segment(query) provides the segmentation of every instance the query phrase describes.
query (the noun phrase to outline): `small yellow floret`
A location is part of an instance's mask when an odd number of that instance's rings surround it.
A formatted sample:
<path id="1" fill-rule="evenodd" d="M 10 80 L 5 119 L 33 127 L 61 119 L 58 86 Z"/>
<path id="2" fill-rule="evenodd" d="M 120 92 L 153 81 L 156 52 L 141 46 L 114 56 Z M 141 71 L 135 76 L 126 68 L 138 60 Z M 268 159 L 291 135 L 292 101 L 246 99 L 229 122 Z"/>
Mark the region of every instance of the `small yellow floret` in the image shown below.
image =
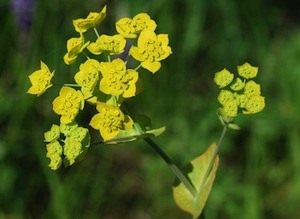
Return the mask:
<path id="1" fill-rule="evenodd" d="M 117 136 L 121 129 L 122 130 L 127 130 L 133 127 L 133 123 L 132 119 L 128 116 L 123 114 L 123 112 L 116 106 L 104 103 L 98 102 L 97 107 L 98 113 L 91 118 L 90 124 L 94 129 L 99 130 L 101 135 L 104 140 L 108 140 L 113 138 Z"/>
<path id="2" fill-rule="evenodd" d="M 62 162 L 62 157 L 58 154 L 54 153 L 56 154 L 52 154 L 49 156 L 48 157 L 50 160 L 50 164 L 48 165 L 52 170 L 56 170 L 61 166 Z"/>
<path id="3" fill-rule="evenodd" d="M 258 67 L 251 66 L 248 62 L 247 62 L 242 65 L 237 67 L 238 73 L 240 76 L 246 79 L 250 79 L 256 77 L 258 73 Z"/>
<path id="4" fill-rule="evenodd" d="M 67 52 L 64 56 L 64 60 L 65 64 L 69 65 L 74 63 L 76 61 L 78 54 L 82 52 L 84 48 L 85 48 L 89 45 L 89 41 L 85 43 L 84 40 L 83 34 L 81 33 L 80 32 L 80 37 L 76 38 L 70 38 L 67 42 Z"/>
<path id="5" fill-rule="evenodd" d="M 248 81 L 245 85 L 244 90 L 244 94 L 250 97 L 250 96 L 255 95 L 259 95 L 261 94 L 261 90 L 260 85 L 255 82 L 252 80 Z"/>
<path id="6" fill-rule="evenodd" d="M 238 101 L 236 100 L 230 100 L 226 101 L 226 102 L 224 106 L 224 112 L 227 116 L 232 117 L 233 117 L 237 116 L 238 110 Z"/>
<path id="7" fill-rule="evenodd" d="M 60 122 L 66 124 L 73 122 L 75 118 L 79 112 L 79 110 L 82 110 L 84 106 L 84 98 L 81 92 L 69 87 L 62 87 L 60 91 L 59 96 L 54 99 L 53 104 L 53 108 L 54 112 L 61 116 Z"/>
<path id="8" fill-rule="evenodd" d="M 58 125 L 53 124 L 50 130 L 44 133 L 45 142 L 51 142 L 55 141 L 59 138 L 60 134 L 60 129 Z"/>
<path id="9" fill-rule="evenodd" d="M 82 33 L 86 32 L 88 29 L 93 28 L 94 28 L 104 20 L 106 16 L 106 6 L 104 6 L 102 10 L 98 13 L 99 12 L 90 12 L 88 16 L 85 19 L 81 18 L 74 20 L 73 19 L 73 24 L 77 32 Z"/>
<path id="10" fill-rule="evenodd" d="M 234 74 L 230 73 L 227 69 L 224 69 L 220 71 L 216 73 L 215 72 L 214 82 L 221 88 L 222 88 L 230 84 L 232 81 L 234 77 Z"/>
<path id="11" fill-rule="evenodd" d="M 242 90 L 245 86 L 245 82 L 243 82 L 240 78 L 236 78 L 236 80 L 230 87 L 233 91 L 237 91 Z"/>
<path id="12" fill-rule="evenodd" d="M 219 94 L 217 100 L 218 98 L 219 103 L 224 106 L 227 101 L 230 100 L 234 100 L 234 98 L 235 98 L 233 93 L 230 91 L 222 89 Z"/>
<path id="13" fill-rule="evenodd" d="M 138 79 L 138 72 L 134 70 L 130 69 L 126 69 L 126 66 L 124 61 L 120 59 L 115 59 L 111 62 L 102 62 L 100 65 L 100 70 L 102 74 L 103 77 L 100 82 L 100 89 L 103 93 L 112 95 L 117 96 L 121 95 L 125 98 L 127 98 L 135 96 L 136 92 L 136 83 Z"/>
<path id="14" fill-rule="evenodd" d="M 119 34 L 112 36 L 105 35 L 103 34 L 95 41 L 97 42 L 92 43 L 87 47 L 90 52 L 96 55 L 98 55 L 102 53 L 103 52 L 109 52 L 110 55 L 119 54 L 123 52 L 126 44 L 126 40 L 120 35 Z"/>
<path id="15" fill-rule="evenodd" d="M 66 124 L 62 123 L 60 125 L 60 132 L 64 134 L 65 136 L 69 136 L 72 131 L 78 127 L 78 124 L 74 122 Z"/>
<path id="16" fill-rule="evenodd" d="M 116 22 L 116 29 L 119 34 L 126 38 L 136 38 L 140 32 L 147 29 L 151 31 L 153 31 L 155 30 L 157 25 L 156 25 L 155 21 L 151 19 L 149 15 L 145 13 L 139 13 L 141 14 L 137 14 L 133 19 L 127 18 L 123 18 Z"/>
<path id="17" fill-rule="evenodd" d="M 48 143 L 46 146 L 47 151 L 47 155 L 45 156 L 49 157 L 52 155 L 50 154 L 55 154 L 62 155 L 63 148 L 62 147 L 58 141 L 53 141 L 55 142 Z"/>
<path id="18" fill-rule="evenodd" d="M 160 69 L 161 65 L 160 61 L 164 60 L 165 59 L 172 53 L 171 48 L 168 44 L 169 43 L 169 39 L 167 34 L 162 34 L 156 35 L 153 31 L 147 30 L 145 30 L 140 33 L 140 35 L 138 39 L 137 48 L 136 46 L 132 46 L 130 50 L 130 54 L 132 55 L 134 59 L 141 62 L 141 66 L 146 69 L 153 73 L 157 72 Z"/>
<path id="19" fill-rule="evenodd" d="M 27 92 L 28 93 L 30 94 L 39 96 L 43 94 L 48 88 L 52 87 L 51 80 L 54 75 L 54 72 L 56 71 L 50 72 L 50 71 L 48 67 L 44 62 L 40 61 L 40 70 L 38 70 L 32 73 L 29 77 L 30 81 L 32 85 Z"/>
<path id="20" fill-rule="evenodd" d="M 68 137 L 68 138 L 73 140 L 75 141 L 82 142 L 84 140 L 88 133 L 89 132 L 88 129 L 82 127 L 78 127 L 72 131 Z"/>
<path id="21" fill-rule="evenodd" d="M 252 95 L 254 96 L 251 96 L 245 105 L 245 108 L 247 110 L 242 112 L 245 114 L 254 114 L 259 112 L 263 110 L 265 106 L 265 97 L 257 95 Z"/>
<path id="22" fill-rule="evenodd" d="M 93 59 L 88 59 L 87 61 L 80 65 L 79 71 L 75 74 L 74 78 L 77 84 L 81 86 L 81 90 L 83 94 L 85 99 L 92 98 L 95 87 L 99 84 L 99 68 L 100 64 L 97 60 Z"/>
<path id="23" fill-rule="evenodd" d="M 75 161 L 75 160 L 83 151 L 81 142 L 80 142 L 67 138 L 65 142 L 64 149 L 64 153 L 71 166 Z"/>

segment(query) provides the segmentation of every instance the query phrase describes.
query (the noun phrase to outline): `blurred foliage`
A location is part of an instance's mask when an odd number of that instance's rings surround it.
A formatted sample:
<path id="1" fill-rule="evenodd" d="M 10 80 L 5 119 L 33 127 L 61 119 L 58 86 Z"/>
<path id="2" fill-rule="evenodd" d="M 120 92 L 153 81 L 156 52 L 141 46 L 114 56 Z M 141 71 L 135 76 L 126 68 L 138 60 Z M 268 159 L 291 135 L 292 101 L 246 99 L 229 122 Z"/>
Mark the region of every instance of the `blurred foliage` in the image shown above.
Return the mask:
<path id="1" fill-rule="evenodd" d="M 59 120 L 52 111 L 52 101 L 59 91 L 55 89 L 38 98 L 25 94 L 30 84 L 27 76 L 39 67 L 39 60 L 45 61 L 51 70 L 55 68 L 60 80 L 71 78 L 77 67 L 68 67 L 63 64 L 66 40 L 76 34 L 72 26 L 72 19 L 86 16 L 89 11 L 101 9 L 104 4 L 108 4 L 108 15 L 99 32 L 114 33 L 114 22 L 124 16 L 132 16 L 140 12 L 147 12 L 158 24 L 158 33 L 168 33 L 173 53 L 163 64 L 162 69 L 153 77 L 147 72 L 142 72 L 146 90 L 129 103 L 134 111 L 152 116 L 154 127 L 167 126 L 167 131 L 155 141 L 181 166 L 199 155 L 214 141 L 218 139 L 222 128 L 215 113 L 218 106 L 216 99 L 217 90 L 212 81 L 214 73 L 224 68 L 231 70 L 246 61 L 259 68 L 259 78 L 267 105 L 265 111 L 257 115 L 238 118 L 237 122 L 243 128 L 237 132 L 231 131 L 226 137 L 220 152 L 220 165 L 213 188 L 205 209 L 206 218 L 239 218 L 243 219 L 278 218 L 300 218 L 300 158 L 300 103 L 298 95 L 300 91 L 300 16 L 298 10 L 300 6 L 299 1 L 261 0 L 244 1 L 232 0 L 201 1 L 193 0 L 180 1 L 176 0 L 129 0 L 107 1 L 92 0 L 88 1 L 70 0 L 35 1 L 30 29 L 21 28 L 12 9 L 12 0 L 1 0 L 0 9 L 2 29 L 0 36 L 0 125 L 0 218 L 102 218 L 106 219 L 123 218 L 137 219 L 164 218 L 190 218 L 178 209 L 172 198 L 172 184 L 174 177 L 163 161 L 143 141 L 127 144 L 92 147 L 84 160 L 73 166 L 56 172 L 49 170 L 42 133 Z"/>

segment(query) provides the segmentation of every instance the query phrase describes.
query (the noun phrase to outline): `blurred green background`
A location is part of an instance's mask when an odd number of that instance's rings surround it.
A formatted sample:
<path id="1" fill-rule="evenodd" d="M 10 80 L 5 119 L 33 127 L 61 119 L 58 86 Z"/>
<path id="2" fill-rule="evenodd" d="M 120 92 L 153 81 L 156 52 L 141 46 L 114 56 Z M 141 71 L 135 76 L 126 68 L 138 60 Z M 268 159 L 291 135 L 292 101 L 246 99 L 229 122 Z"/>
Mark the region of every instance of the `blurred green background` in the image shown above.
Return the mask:
<path id="1" fill-rule="evenodd" d="M 213 142 L 218 139 L 222 129 L 215 112 L 219 106 L 216 100 L 218 89 L 213 83 L 214 73 L 224 68 L 235 71 L 237 66 L 247 61 L 260 68 L 258 78 L 267 104 L 265 110 L 257 115 L 239 116 L 237 122 L 243 128 L 239 131 L 229 131 L 220 150 L 220 164 L 216 179 L 205 209 L 206 219 L 228 218 L 253 219 L 300 218 L 300 100 L 300 28 L 299 1 L 267 0 L 218 0 L 214 1 L 194 0 L 116 0 L 107 1 L 53 0 L 49 1 L 35 0 L 0 0 L 1 28 L 0 39 L 0 218 L 18 219 L 25 218 L 92 218 L 115 219 L 119 218 L 140 219 L 182 219 L 191 217 L 176 207 L 172 195 L 172 185 L 174 177 L 168 167 L 144 141 L 110 146 L 105 145 L 92 147 L 83 161 L 77 163 L 70 168 L 64 168 L 55 172 L 50 170 L 42 135 L 59 118 L 52 111 L 52 100 L 57 95 L 58 87 L 38 98 L 25 93 L 30 86 L 28 75 L 38 68 L 40 59 L 46 62 L 50 69 L 55 69 L 58 80 L 71 79 L 77 68 L 76 64 L 71 67 L 64 65 L 62 58 L 66 51 L 66 40 L 76 35 L 72 25 L 72 19 L 84 17 L 91 11 L 99 11 L 104 4 L 108 4 L 108 16 L 99 29 L 102 33 L 115 34 L 114 23 L 123 16 L 131 17 L 140 12 L 147 12 L 158 24 L 157 33 L 168 33 L 173 54 L 163 62 L 162 69 L 153 76 L 147 71 L 141 72 L 145 87 L 145 91 L 128 103 L 136 113 L 144 113 L 152 118 L 153 127 L 167 126 L 167 131 L 155 140 L 180 167 L 200 154 Z M 28 9 L 26 16 L 21 16 Z"/>

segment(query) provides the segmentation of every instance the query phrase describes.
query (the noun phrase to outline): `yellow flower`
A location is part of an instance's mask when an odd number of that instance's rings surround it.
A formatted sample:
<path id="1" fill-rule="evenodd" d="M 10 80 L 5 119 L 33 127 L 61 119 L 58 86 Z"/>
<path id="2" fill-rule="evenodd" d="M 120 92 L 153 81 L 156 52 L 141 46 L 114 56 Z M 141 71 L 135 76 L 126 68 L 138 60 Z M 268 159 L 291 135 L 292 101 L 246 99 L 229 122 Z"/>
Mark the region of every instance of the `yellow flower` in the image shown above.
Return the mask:
<path id="1" fill-rule="evenodd" d="M 245 85 L 245 81 L 244 83 L 240 78 L 236 78 L 236 81 L 229 87 L 234 91 L 238 91 L 243 89 Z"/>
<path id="2" fill-rule="evenodd" d="M 78 127 L 73 130 L 72 131 L 68 137 L 68 138 L 73 140 L 76 141 L 81 142 L 85 139 L 89 132 L 88 129 L 82 127 Z"/>
<path id="3" fill-rule="evenodd" d="M 77 84 L 81 86 L 81 92 L 82 92 L 85 99 L 91 98 L 93 96 L 93 92 L 99 80 L 99 70 L 100 64 L 97 60 L 93 59 L 88 59 L 88 60 L 80 65 L 79 70 L 80 71 L 75 74 L 74 78 Z"/>
<path id="4" fill-rule="evenodd" d="M 142 31 L 138 39 L 137 45 L 139 45 L 137 47 L 133 46 L 130 50 L 130 54 L 137 60 L 141 62 L 141 66 L 146 69 L 153 73 L 154 73 L 160 69 L 161 65 L 160 61 L 167 58 L 172 52 L 170 47 L 168 45 L 169 41 L 168 36 L 167 34 L 162 34 L 156 35 L 153 31 L 147 30 L 143 30 L 145 31 Z"/>
<path id="5" fill-rule="evenodd" d="M 83 153 L 83 150 L 81 142 L 77 141 L 68 138 L 65 140 L 64 151 L 64 155 L 65 155 L 67 160 L 68 160 L 70 165 L 72 165 L 75 161 L 76 158 L 82 153 Z"/>
<path id="6" fill-rule="evenodd" d="M 244 94 L 248 96 L 256 95 L 260 95 L 261 93 L 260 89 L 260 85 L 255 82 L 252 80 L 248 81 L 245 85 L 244 90 Z"/>
<path id="7" fill-rule="evenodd" d="M 70 123 L 66 124 L 62 123 L 60 125 L 60 132 L 64 134 L 65 136 L 69 136 L 72 131 L 78 127 L 78 124 L 75 122 Z"/>
<path id="8" fill-rule="evenodd" d="M 55 154 L 62 155 L 63 148 L 62 147 L 58 141 L 53 141 L 55 142 L 48 143 L 46 146 L 47 153 L 47 157 L 51 156 L 51 154 Z"/>
<path id="9" fill-rule="evenodd" d="M 245 108 L 247 110 L 242 112 L 245 114 L 254 114 L 259 112 L 263 110 L 265 106 L 265 97 L 258 95 L 254 95 L 252 96 L 251 96 L 245 105 Z"/>
<path id="10" fill-rule="evenodd" d="M 96 107 L 98 112 L 100 112 L 93 116 L 90 122 L 90 124 L 94 129 L 99 130 L 101 135 L 104 140 L 108 140 L 113 138 L 117 136 L 121 129 L 122 130 L 127 130 L 133 127 L 133 123 L 132 119 L 128 116 L 123 114 L 123 113 L 117 106 L 104 103 L 98 102 L 97 107 Z"/>
<path id="11" fill-rule="evenodd" d="M 82 110 L 84 106 L 84 98 L 81 92 L 69 87 L 62 87 L 59 93 L 59 96 L 54 99 L 53 104 L 53 110 L 59 115 L 61 115 L 60 122 L 65 124 L 70 123 L 73 121 L 79 112 L 80 108 Z"/>
<path id="12" fill-rule="evenodd" d="M 136 38 L 139 33 L 140 35 L 140 32 L 147 29 L 151 31 L 153 31 L 155 30 L 157 25 L 156 25 L 155 21 L 151 19 L 149 15 L 145 13 L 139 13 L 141 14 L 137 14 L 133 19 L 127 18 L 123 18 L 116 22 L 116 29 L 119 34 L 126 38 Z"/>
<path id="13" fill-rule="evenodd" d="M 226 103 L 224 105 L 224 112 L 227 116 L 232 117 L 233 117 L 237 116 L 238 110 L 238 104 L 239 104 L 237 100 L 235 98 L 234 100 L 230 100 L 226 101 Z"/>
<path id="14" fill-rule="evenodd" d="M 218 88 L 222 88 L 230 84 L 232 81 L 234 77 L 234 74 L 230 73 L 227 69 L 224 69 L 216 73 L 215 72 L 214 82 L 220 87 Z"/>
<path id="15" fill-rule="evenodd" d="M 54 153 L 56 154 L 52 154 L 47 156 L 50 160 L 50 164 L 48 165 L 52 170 L 56 170 L 61 166 L 62 162 L 62 157 L 58 154 Z"/>
<path id="16" fill-rule="evenodd" d="M 235 97 L 239 104 L 240 109 L 241 108 L 245 108 L 245 106 L 249 98 L 247 95 L 243 94 L 235 94 Z"/>
<path id="17" fill-rule="evenodd" d="M 99 24 L 105 19 L 106 15 L 106 6 L 104 6 L 102 10 L 98 13 L 99 12 L 90 12 L 88 16 L 85 19 L 81 18 L 72 21 L 75 28 L 76 31 L 82 33 L 86 32 L 88 29 L 96 27 Z"/>
<path id="18" fill-rule="evenodd" d="M 110 36 L 103 34 L 95 41 L 97 42 L 92 43 L 87 47 L 90 52 L 96 55 L 98 55 L 102 53 L 103 52 L 108 52 L 112 55 L 115 54 L 119 54 L 123 52 L 126 44 L 126 40 L 120 35 L 119 34 L 112 36 Z"/>
<path id="19" fill-rule="evenodd" d="M 126 66 L 123 60 L 119 59 L 115 59 L 111 62 L 102 62 L 100 65 L 100 70 L 102 74 L 103 77 L 100 82 L 100 89 L 103 93 L 112 95 L 117 96 L 121 95 L 125 98 L 128 98 L 136 95 L 136 83 L 138 79 L 138 74 L 139 73 L 134 70 L 130 69 L 126 69 Z"/>
<path id="20" fill-rule="evenodd" d="M 51 72 L 50 71 L 48 67 L 45 63 L 41 61 L 40 63 L 40 67 L 41 69 L 34 72 L 29 76 L 30 81 L 32 85 L 27 92 L 28 93 L 34 95 L 40 96 L 42 94 L 49 88 L 52 86 L 51 81 L 55 71 Z"/>
<path id="21" fill-rule="evenodd" d="M 242 65 L 237 67 L 238 73 L 240 76 L 246 79 L 250 79 L 256 77 L 258 73 L 258 67 L 251 66 L 248 62 L 247 62 Z"/>
<path id="22" fill-rule="evenodd" d="M 222 89 L 219 94 L 217 100 L 218 98 L 219 103 L 224 106 L 228 100 L 233 100 L 235 99 L 234 95 L 231 91 L 225 90 Z"/>
<path id="23" fill-rule="evenodd" d="M 52 170 L 56 170 L 61 166 L 62 160 L 61 156 L 63 151 L 63 149 L 59 142 L 57 141 L 53 141 L 55 142 L 48 143 L 46 146 L 46 148 L 47 152 L 46 157 L 50 159 L 50 164 L 48 165 Z"/>
<path id="24" fill-rule="evenodd" d="M 68 65 L 72 64 L 76 61 L 78 54 L 82 52 L 84 48 L 88 46 L 89 45 L 89 41 L 85 43 L 84 40 L 83 34 L 81 33 L 80 32 L 80 37 L 76 38 L 70 38 L 67 42 L 67 52 L 64 56 L 64 62 Z"/>
<path id="25" fill-rule="evenodd" d="M 53 124 L 50 130 L 44 133 L 45 142 L 52 142 L 57 140 L 60 136 L 60 129 L 58 125 Z"/>

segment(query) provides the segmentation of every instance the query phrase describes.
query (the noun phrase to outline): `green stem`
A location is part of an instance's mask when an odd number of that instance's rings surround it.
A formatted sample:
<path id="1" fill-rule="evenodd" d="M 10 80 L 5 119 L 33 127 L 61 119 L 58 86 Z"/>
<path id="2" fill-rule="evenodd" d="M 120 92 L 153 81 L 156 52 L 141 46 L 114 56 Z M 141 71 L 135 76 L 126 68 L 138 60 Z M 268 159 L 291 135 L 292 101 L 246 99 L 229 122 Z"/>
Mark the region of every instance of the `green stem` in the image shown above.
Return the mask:
<path id="1" fill-rule="evenodd" d="M 63 84 L 63 86 L 76 87 L 82 87 L 80 85 L 76 84 Z"/>
<path id="2" fill-rule="evenodd" d="M 216 157 L 217 157 L 220 146 L 223 140 L 227 130 L 227 126 L 224 126 L 221 135 L 217 144 L 217 146 L 213 154 L 206 172 L 204 176 L 204 179 L 206 179 L 210 173 L 215 161 Z"/>
<path id="3" fill-rule="evenodd" d="M 133 70 L 137 71 L 141 66 L 141 64 L 140 64 Z"/>
<path id="4" fill-rule="evenodd" d="M 196 195 L 196 191 L 192 184 L 190 182 L 185 176 L 182 172 L 174 163 L 164 152 L 152 139 L 148 138 L 144 138 L 145 141 L 156 151 L 169 166 L 170 168 L 177 177 L 184 185 L 189 191 L 194 198 Z"/>
<path id="5" fill-rule="evenodd" d="M 95 33 L 98 38 L 99 38 L 99 34 L 96 28 L 93 28 Z"/>
<path id="6" fill-rule="evenodd" d="M 91 59 L 90 58 L 84 51 L 83 53 L 86 57 L 87 59 Z"/>

